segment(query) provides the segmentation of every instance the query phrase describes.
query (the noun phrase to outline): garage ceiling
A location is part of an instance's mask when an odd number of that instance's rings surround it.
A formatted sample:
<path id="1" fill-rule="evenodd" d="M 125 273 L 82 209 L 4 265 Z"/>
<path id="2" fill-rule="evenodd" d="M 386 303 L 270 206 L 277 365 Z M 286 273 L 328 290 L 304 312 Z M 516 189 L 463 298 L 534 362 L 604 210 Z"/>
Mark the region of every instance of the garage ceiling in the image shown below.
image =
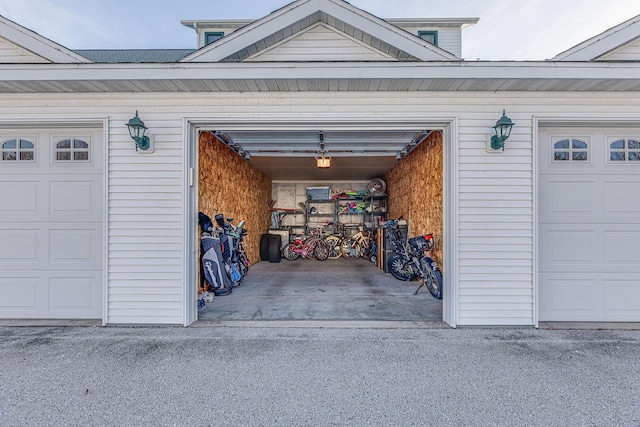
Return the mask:
<path id="1" fill-rule="evenodd" d="M 245 157 L 252 165 L 274 180 L 290 180 L 294 181 L 315 180 L 368 180 L 383 176 L 401 159 L 425 138 L 430 132 L 425 130 L 381 131 L 333 131 L 313 130 L 277 131 L 273 130 L 257 131 L 246 131 L 216 131 L 216 135 L 241 156 Z M 331 166 L 327 168 L 318 168 L 315 160 L 324 156 L 331 159 Z"/>

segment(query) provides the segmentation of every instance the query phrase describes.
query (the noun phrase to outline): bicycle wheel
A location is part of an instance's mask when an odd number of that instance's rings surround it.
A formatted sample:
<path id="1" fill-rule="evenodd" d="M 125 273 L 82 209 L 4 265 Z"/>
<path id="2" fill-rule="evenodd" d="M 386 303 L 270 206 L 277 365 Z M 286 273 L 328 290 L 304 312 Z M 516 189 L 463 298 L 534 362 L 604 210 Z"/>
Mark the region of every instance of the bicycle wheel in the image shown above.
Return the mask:
<path id="1" fill-rule="evenodd" d="M 340 240 L 339 236 L 331 235 L 327 237 L 326 236 L 325 241 L 329 250 L 328 259 L 337 259 L 342 256 L 342 252 Z"/>
<path id="2" fill-rule="evenodd" d="M 238 262 L 238 266 L 239 272 L 243 278 L 244 277 L 248 274 L 249 267 L 242 259 Z"/>
<path id="3" fill-rule="evenodd" d="M 315 248 L 314 246 L 313 254 L 315 255 L 315 259 L 322 261 L 327 260 L 329 255 L 329 249 L 327 244 L 321 239 L 317 239 L 319 240 L 315 242 Z"/>
<path id="4" fill-rule="evenodd" d="M 428 257 L 424 257 L 421 261 L 421 267 L 425 273 L 425 285 L 434 298 L 442 299 L 443 295 L 443 281 L 442 274 L 439 269 L 436 263 L 432 259 Z"/>
<path id="5" fill-rule="evenodd" d="M 341 249 L 342 247 L 342 254 L 345 259 L 353 260 L 358 258 L 361 254 L 361 249 L 360 245 L 356 240 L 352 239 L 346 239 L 342 244 Z"/>
<path id="6" fill-rule="evenodd" d="M 387 266 L 388 272 L 392 274 L 396 279 L 403 281 L 409 281 L 414 279 L 416 275 L 412 268 L 409 265 L 406 259 L 405 259 L 400 255 L 397 254 L 390 257 L 387 262 Z"/>
<path id="7" fill-rule="evenodd" d="M 313 236 L 306 239 L 303 244 L 305 249 L 306 249 L 306 254 L 304 253 L 302 254 L 303 258 L 311 259 L 315 259 L 316 257 L 315 250 L 316 242 L 321 239 L 317 237 Z"/>
<path id="8" fill-rule="evenodd" d="M 300 255 L 300 253 L 295 251 L 296 247 L 293 243 L 288 243 L 283 249 L 283 254 L 284 258 L 291 261 L 297 259 Z"/>

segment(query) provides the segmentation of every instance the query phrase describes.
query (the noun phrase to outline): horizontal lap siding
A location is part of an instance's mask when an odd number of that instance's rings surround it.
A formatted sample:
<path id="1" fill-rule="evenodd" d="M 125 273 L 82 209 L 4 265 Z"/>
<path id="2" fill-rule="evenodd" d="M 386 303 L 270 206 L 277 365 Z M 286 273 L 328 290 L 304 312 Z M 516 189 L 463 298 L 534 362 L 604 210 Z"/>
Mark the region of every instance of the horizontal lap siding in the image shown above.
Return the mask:
<path id="1" fill-rule="evenodd" d="M 109 151 L 108 206 L 108 275 L 109 279 L 108 300 L 108 323 L 152 323 L 183 324 L 183 217 L 183 188 L 182 121 L 176 118 L 158 121 L 152 114 L 140 112 L 154 140 L 155 150 L 150 154 L 137 154 L 126 128 L 120 120 L 111 122 Z"/>
<path id="2" fill-rule="evenodd" d="M 339 33 L 324 26 L 317 26 L 272 48 L 253 56 L 249 61 L 327 61 L 331 62 L 338 61 L 373 61 L 396 60 L 390 57 L 371 47 L 358 42 L 344 34 Z"/>
<path id="3" fill-rule="evenodd" d="M 11 63 L 47 63 L 48 61 L 43 58 L 38 56 L 27 50 L 0 37 L 0 63 L 6 64 Z"/>
<path id="4" fill-rule="evenodd" d="M 439 47 L 459 57 L 462 55 L 461 48 L 461 34 L 460 30 L 456 29 L 451 30 L 445 29 L 438 29 L 438 47 Z"/>
<path id="5" fill-rule="evenodd" d="M 640 39 L 638 39 L 616 50 L 603 56 L 602 60 L 615 61 L 636 61 L 640 60 Z"/>
<path id="6" fill-rule="evenodd" d="M 534 213 L 533 198 L 534 178 L 531 141 L 532 129 L 525 121 L 513 119 L 518 123 L 506 144 L 504 153 L 496 154 L 486 152 L 486 143 L 492 123 L 488 121 L 486 115 L 467 114 L 460 122 L 459 147 L 459 177 L 458 200 L 459 211 L 458 306 L 458 324 L 463 325 L 533 325 L 534 311 L 533 279 L 534 275 L 534 238 L 533 229 Z"/>

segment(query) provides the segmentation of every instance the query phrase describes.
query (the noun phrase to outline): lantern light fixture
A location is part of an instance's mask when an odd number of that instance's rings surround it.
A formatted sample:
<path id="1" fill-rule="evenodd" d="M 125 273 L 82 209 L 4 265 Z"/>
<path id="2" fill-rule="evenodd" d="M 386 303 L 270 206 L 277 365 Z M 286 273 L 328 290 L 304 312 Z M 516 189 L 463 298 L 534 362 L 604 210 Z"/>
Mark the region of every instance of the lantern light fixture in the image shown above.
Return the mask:
<path id="1" fill-rule="evenodd" d="M 506 114 L 506 110 L 503 110 L 503 116 L 498 120 L 493 128 L 495 132 L 491 139 L 491 149 L 498 151 L 504 151 L 504 146 L 506 141 L 510 136 L 512 128 L 515 124 Z"/>
<path id="2" fill-rule="evenodd" d="M 136 151 L 145 151 L 150 149 L 150 140 L 148 136 L 145 136 L 145 131 L 148 129 L 138 115 L 137 109 L 135 116 L 129 120 L 126 124 L 128 128 L 130 136 L 134 141 L 136 147 Z"/>

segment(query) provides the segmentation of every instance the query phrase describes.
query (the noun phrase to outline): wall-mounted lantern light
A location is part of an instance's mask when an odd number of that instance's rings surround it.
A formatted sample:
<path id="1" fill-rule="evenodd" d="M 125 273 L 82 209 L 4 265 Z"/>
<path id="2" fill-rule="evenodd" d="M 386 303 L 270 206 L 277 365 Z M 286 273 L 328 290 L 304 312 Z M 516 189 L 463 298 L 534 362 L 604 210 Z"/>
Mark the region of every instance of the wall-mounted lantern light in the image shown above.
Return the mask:
<path id="1" fill-rule="evenodd" d="M 148 136 L 145 136 L 145 132 L 148 128 L 144 124 L 144 123 L 138 116 L 138 111 L 136 111 L 135 117 L 131 118 L 126 124 L 129 130 L 129 132 L 131 137 L 135 142 L 137 152 L 139 150 L 144 151 L 149 150 L 150 146 L 150 140 Z"/>
<path id="2" fill-rule="evenodd" d="M 493 127 L 495 134 L 491 139 L 491 150 L 504 150 L 505 141 L 509 138 L 512 128 L 516 124 L 511 121 L 511 119 L 506 116 L 506 110 L 503 110 L 503 115 L 496 123 Z"/>

